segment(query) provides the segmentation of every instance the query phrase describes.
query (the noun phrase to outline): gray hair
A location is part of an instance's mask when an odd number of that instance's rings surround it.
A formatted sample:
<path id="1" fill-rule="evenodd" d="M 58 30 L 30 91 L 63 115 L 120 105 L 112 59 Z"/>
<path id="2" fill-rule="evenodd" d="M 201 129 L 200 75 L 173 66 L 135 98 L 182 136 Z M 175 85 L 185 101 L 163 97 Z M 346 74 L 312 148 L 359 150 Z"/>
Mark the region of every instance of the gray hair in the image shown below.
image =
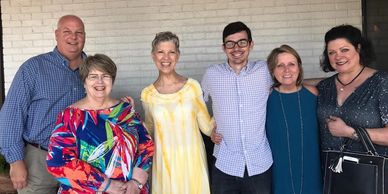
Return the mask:
<path id="1" fill-rule="evenodd" d="M 152 51 L 150 52 L 154 52 L 155 51 L 158 44 L 162 42 L 165 42 L 170 41 L 174 43 L 177 52 L 180 53 L 179 46 L 179 39 L 177 35 L 169 31 L 164 31 L 166 32 L 161 32 L 157 33 L 153 41 L 152 42 Z"/>

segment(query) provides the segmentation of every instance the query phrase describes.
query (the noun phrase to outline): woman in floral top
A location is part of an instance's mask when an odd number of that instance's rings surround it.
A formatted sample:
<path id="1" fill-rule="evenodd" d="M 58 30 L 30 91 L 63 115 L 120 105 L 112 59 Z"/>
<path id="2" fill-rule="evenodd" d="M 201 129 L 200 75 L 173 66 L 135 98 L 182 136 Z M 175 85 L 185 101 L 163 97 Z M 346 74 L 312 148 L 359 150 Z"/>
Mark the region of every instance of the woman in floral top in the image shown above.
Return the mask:
<path id="1" fill-rule="evenodd" d="M 154 144 L 135 111 L 129 103 L 119 101 L 110 97 L 111 90 L 115 79 L 117 68 L 113 61 L 107 56 L 99 54 L 87 58 L 85 62 L 80 68 L 80 72 L 86 91 L 86 97 L 68 107 L 58 115 L 58 119 L 50 140 L 47 162 L 48 170 L 61 184 L 58 193 L 68 194 L 79 193 L 136 193 L 147 194 L 149 190 L 147 185 L 148 175 L 147 171 L 150 167 L 154 150 Z"/>

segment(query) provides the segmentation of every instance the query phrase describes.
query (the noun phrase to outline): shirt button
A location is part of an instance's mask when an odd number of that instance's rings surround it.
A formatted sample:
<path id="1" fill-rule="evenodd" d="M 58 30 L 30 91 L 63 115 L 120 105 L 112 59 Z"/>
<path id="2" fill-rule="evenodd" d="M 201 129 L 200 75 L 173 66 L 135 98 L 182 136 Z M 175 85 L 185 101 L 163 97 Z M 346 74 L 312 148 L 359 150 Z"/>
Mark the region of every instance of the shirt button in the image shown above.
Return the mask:
<path id="1" fill-rule="evenodd" d="M 240 123 L 243 123 L 243 120 L 240 120 Z"/>
<path id="2" fill-rule="evenodd" d="M 239 106 L 240 108 L 244 106 L 242 105 L 241 103 Z"/>

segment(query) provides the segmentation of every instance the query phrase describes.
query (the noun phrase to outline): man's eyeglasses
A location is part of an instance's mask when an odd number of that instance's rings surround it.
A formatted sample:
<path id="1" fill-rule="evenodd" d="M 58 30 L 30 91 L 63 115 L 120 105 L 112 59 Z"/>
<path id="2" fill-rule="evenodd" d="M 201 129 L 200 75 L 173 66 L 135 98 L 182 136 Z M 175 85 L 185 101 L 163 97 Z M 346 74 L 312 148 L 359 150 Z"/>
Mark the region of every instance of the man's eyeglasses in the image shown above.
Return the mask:
<path id="1" fill-rule="evenodd" d="M 241 48 L 247 47 L 248 46 L 250 41 L 246 39 L 243 39 L 239 40 L 237 42 L 233 41 L 228 41 L 224 42 L 224 44 L 225 48 L 230 49 L 234 48 L 236 44 Z"/>
<path id="2" fill-rule="evenodd" d="M 104 81 L 110 81 L 112 78 L 113 77 L 107 74 L 97 75 L 99 74 L 89 74 L 87 77 L 87 79 L 90 81 L 94 81 L 92 82 L 101 80 Z"/>

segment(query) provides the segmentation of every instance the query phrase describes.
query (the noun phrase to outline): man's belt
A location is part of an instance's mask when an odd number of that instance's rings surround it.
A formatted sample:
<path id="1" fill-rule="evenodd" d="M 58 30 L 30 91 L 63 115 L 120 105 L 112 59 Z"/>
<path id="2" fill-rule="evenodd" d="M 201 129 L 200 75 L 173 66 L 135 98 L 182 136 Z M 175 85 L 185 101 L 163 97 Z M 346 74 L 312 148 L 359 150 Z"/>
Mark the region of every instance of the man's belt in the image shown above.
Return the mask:
<path id="1" fill-rule="evenodd" d="M 41 150 L 48 151 L 48 149 L 41 146 L 41 145 L 33 143 L 27 142 L 27 144 L 32 145 L 32 146 L 37 148 Z"/>

